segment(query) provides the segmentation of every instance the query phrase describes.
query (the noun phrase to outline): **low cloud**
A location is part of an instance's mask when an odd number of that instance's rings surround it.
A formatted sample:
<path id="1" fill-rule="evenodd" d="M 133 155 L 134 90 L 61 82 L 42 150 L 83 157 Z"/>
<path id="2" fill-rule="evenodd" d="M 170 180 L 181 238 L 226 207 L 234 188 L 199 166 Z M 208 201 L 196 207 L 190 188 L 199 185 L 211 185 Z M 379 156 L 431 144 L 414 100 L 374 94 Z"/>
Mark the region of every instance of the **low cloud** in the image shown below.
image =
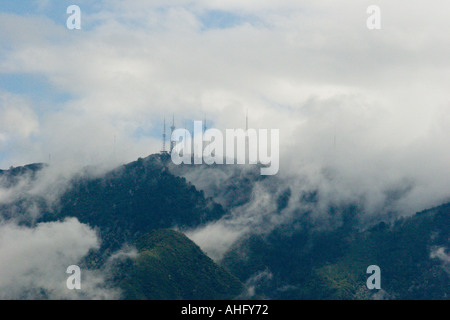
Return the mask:
<path id="1" fill-rule="evenodd" d="M 82 290 L 68 290 L 66 283 L 67 277 L 66 270 L 68 266 L 80 263 L 82 258 L 92 249 L 98 249 L 99 241 L 95 231 L 72 218 L 61 222 L 42 223 L 33 228 L 20 227 L 14 224 L 6 223 L 0 225 L 0 299 L 38 299 L 42 298 L 57 299 L 77 299 L 81 298 L 96 299 L 114 298 L 118 297 L 118 292 L 105 289 L 103 276 L 93 271 L 82 270 Z"/>
<path id="2" fill-rule="evenodd" d="M 254 298 L 257 293 L 260 286 L 262 286 L 266 285 L 272 281 L 273 275 L 271 271 L 267 269 L 266 270 L 258 272 L 249 278 L 245 283 L 246 292 L 245 292 L 238 298 L 243 299 L 250 299 Z"/>
<path id="3" fill-rule="evenodd" d="M 442 266 L 447 273 L 450 274 L 450 254 L 447 253 L 448 250 L 444 247 L 436 247 L 435 249 L 434 247 L 430 254 L 430 258 L 434 259 L 438 259 L 442 264 Z"/>

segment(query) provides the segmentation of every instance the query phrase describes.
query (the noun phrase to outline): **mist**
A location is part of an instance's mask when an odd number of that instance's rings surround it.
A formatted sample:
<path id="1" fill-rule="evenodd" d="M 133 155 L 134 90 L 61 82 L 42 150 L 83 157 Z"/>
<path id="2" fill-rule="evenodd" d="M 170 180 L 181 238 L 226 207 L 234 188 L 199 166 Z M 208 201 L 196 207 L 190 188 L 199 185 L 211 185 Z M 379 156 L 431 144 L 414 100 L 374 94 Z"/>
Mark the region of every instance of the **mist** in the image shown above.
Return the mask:
<path id="1" fill-rule="evenodd" d="M 78 292 L 67 289 L 66 284 L 67 277 L 66 270 L 68 266 L 79 263 L 89 250 L 98 248 L 99 242 L 95 232 L 87 226 L 79 223 L 76 219 L 68 219 L 61 222 L 45 223 L 39 224 L 34 228 L 25 228 L 9 223 L 1 223 L 0 231 L 0 299 L 96 299 L 117 298 L 119 293 L 113 290 L 105 289 L 103 275 L 92 271 L 83 270 L 83 291 Z"/>
<path id="2" fill-rule="evenodd" d="M 46 215 L 60 211 L 59 201 L 61 196 L 71 188 L 71 182 L 74 177 L 92 178 L 102 175 L 109 169 L 108 165 L 97 167 L 81 167 L 63 162 L 58 165 L 39 164 L 32 169 L 27 167 L 14 174 L 12 168 L 0 176 L 0 299 L 57 299 L 118 299 L 122 296 L 120 289 L 111 287 L 108 283 L 114 261 L 137 255 L 132 248 L 124 248 L 111 254 L 103 267 L 95 269 L 81 268 L 81 276 L 82 290 L 69 290 L 66 285 L 66 280 L 70 275 L 65 272 L 70 265 L 83 265 L 88 254 L 98 251 L 102 241 L 97 230 L 86 224 L 81 223 L 75 218 L 67 218 L 62 221 L 38 222 L 46 219 Z"/>

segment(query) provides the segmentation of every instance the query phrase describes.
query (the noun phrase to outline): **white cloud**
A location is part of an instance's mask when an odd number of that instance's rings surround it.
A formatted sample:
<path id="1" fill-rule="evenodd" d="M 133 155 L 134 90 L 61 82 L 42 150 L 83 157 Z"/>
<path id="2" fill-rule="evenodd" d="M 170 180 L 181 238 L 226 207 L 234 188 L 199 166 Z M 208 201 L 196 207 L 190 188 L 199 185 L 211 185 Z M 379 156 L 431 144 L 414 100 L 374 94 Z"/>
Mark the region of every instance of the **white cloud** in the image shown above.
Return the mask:
<path id="1" fill-rule="evenodd" d="M 0 92 L 0 134 L 4 142 L 13 141 L 17 139 L 25 139 L 30 137 L 33 133 L 37 133 L 39 129 L 38 119 L 29 102 L 19 96 Z M 1 140 L 0 141 L 0 151 L 2 147 Z"/>
<path id="2" fill-rule="evenodd" d="M 69 299 L 86 298 L 90 299 L 111 298 L 116 298 L 119 294 L 113 290 L 110 291 L 104 288 L 103 278 L 101 274 L 82 269 L 82 289 L 78 291 L 69 290 L 66 285 L 66 281 L 69 275 L 65 273 L 68 266 L 78 264 L 90 249 L 97 249 L 99 245 L 96 233 L 87 226 L 80 223 L 75 219 L 68 219 L 63 222 L 42 223 L 33 228 L 20 227 L 10 223 L 0 225 L 0 299 L 29 299 L 44 298 L 43 291 L 49 299 Z"/>
<path id="3" fill-rule="evenodd" d="M 449 274 L 450 274 L 450 254 L 448 254 L 446 253 L 447 249 L 444 247 L 434 247 L 431 252 L 430 254 L 430 258 L 435 259 L 437 259 L 441 261 L 443 269 Z"/>

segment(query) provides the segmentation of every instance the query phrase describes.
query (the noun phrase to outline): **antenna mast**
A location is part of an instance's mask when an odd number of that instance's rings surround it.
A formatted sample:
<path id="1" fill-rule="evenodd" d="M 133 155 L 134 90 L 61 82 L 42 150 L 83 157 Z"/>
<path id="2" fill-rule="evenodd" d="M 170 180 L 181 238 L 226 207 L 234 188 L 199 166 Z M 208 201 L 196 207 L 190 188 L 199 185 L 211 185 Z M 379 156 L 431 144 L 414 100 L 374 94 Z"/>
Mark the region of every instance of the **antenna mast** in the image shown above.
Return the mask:
<path id="1" fill-rule="evenodd" d="M 167 152 L 166 149 L 166 124 L 165 117 L 164 117 L 163 134 L 162 133 L 163 141 L 163 145 L 161 153 L 165 153 Z"/>
<path id="2" fill-rule="evenodd" d="M 175 141 L 170 140 L 170 154 L 175 146 Z M 172 135 L 175 130 L 174 117 L 174 116 L 173 114 L 173 118 L 172 125 L 170 128 L 171 128 L 171 133 Z"/>

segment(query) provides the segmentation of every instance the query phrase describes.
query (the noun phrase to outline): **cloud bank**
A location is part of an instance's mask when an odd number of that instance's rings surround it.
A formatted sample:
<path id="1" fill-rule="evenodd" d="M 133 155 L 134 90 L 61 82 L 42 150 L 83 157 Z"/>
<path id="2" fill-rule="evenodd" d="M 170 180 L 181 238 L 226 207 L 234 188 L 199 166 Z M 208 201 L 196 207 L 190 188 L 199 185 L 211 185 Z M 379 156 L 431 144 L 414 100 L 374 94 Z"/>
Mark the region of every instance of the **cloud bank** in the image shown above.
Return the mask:
<path id="1" fill-rule="evenodd" d="M 99 241 L 95 232 L 87 226 L 80 223 L 75 219 L 68 219 L 63 222 L 42 223 L 33 228 L 19 227 L 15 224 L 5 223 L 0 225 L 0 299 L 112 299 L 118 297 L 119 292 L 112 290 L 105 289 L 104 279 L 102 275 L 94 271 L 81 270 L 81 290 L 69 290 L 66 285 L 66 281 L 69 276 L 66 272 L 67 266 L 79 264 L 82 258 L 92 249 L 98 249 Z"/>

